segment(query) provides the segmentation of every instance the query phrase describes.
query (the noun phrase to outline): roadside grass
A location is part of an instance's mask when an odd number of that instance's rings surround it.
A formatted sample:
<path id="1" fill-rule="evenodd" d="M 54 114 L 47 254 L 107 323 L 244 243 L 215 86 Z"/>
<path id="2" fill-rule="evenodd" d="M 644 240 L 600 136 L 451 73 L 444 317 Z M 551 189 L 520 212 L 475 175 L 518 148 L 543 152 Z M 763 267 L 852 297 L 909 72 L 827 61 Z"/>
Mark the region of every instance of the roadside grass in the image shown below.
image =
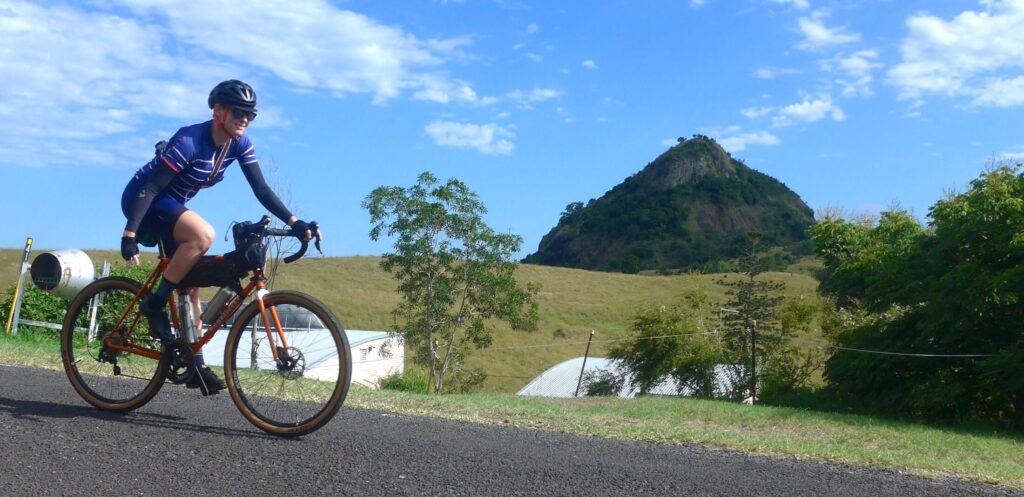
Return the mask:
<path id="1" fill-rule="evenodd" d="M 60 352 L 59 331 L 27 326 L 21 326 L 18 334 L 12 335 L 6 335 L 0 328 L 0 364 L 12 364 L 40 368 L 62 370 L 62 361 Z"/>
<path id="2" fill-rule="evenodd" d="M 674 397 L 552 399 L 480 394 L 433 396 L 353 387 L 346 405 L 406 414 L 437 417 L 474 423 L 509 426 L 615 439 L 672 444 L 696 444 L 767 456 L 891 468 L 913 475 L 929 478 L 953 478 L 1024 489 L 1024 437 L 1012 434 L 979 432 L 932 427 L 862 416 Z"/>
<path id="3" fill-rule="evenodd" d="M 550 431 L 605 438 L 671 444 L 695 444 L 767 456 L 891 468 L 924 478 L 954 478 L 1024 489 L 1024 435 L 934 427 L 863 416 L 766 406 L 752 406 L 727 402 L 670 397 L 553 399 L 522 397 L 505 394 L 481 394 L 436 396 L 352 386 L 345 405 L 349 407 L 372 409 L 401 414 L 434 417 L 466 422 Z M 47 330 L 34 330 L 11 336 L 0 334 L 0 363 L 61 370 L 59 347 L 55 334 Z M 343 415 L 332 422 L 345 422 Z"/>

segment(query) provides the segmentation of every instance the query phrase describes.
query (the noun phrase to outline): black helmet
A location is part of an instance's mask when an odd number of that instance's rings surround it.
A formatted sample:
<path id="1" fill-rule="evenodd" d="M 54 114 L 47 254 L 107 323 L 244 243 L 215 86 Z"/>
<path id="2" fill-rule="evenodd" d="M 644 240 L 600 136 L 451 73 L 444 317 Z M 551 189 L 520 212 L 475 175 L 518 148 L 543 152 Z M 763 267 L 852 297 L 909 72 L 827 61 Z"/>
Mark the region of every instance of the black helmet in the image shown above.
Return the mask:
<path id="1" fill-rule="evenodd" d="M 214 87 L 209 96 L 208 100 L 208 104 L 211 109 L 217 104 L 233 107 L 256 112 L 256 105 L 257 101 L 255 92 L 250 85 L 238 80 L 228 80 L 220 83 Z"/>

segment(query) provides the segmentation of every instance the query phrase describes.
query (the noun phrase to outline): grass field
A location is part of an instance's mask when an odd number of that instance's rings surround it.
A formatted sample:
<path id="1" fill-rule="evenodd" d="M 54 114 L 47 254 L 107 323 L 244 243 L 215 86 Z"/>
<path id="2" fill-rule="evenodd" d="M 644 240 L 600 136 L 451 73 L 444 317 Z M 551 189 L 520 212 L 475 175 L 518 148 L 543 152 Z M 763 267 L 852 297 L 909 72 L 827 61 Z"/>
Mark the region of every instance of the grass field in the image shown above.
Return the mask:
<path id="1" fill-rule="evenodd" d="M 514 392 L 545 370 L 567 359 L 583 356 L 590 331 L 595 331 L 595 343 L 590 355 L 601 357 L 612 344 L 611 340 L 626 337 L 633 316 L 643 306 L 672 305 L 684 292 L 699 288 L 721 303 L 726 302 L 725 289 L 716 281 L 738 275 L 630 275 L 521 264 L 516 277 L 523 283 L 530 282 L 539 283 L 540 324 L 535 332 L 516 332 L 501 323 L 495 323 L 495 338 L 492 350 L 486 349 L 474 353 L 467 364 L 484 369 L 489 376 L 483 387 L 484 392 Z M 276 288 L 301 290 L 320 299 L 334 311 L 347 329 L 387 330 L 391 322 L 391 311 L 399 301 L 393 278 L 379 268 L 379 257 L 346 257 L 342 258 L 308 258 L 283 268 L 274 284 Z M 815 299 L 816 280 L 803 270 L 790 273 L 768 273 L 763 276 L 786 284 L 786 294 Z M 17 278 L 21 250 L 0 250 L 0 288 L 5 288 Z M 113 251 L 85 250 L 99 267 L 104 259 L 120 264 L 119 255 Z M 209 297 L 215 291 L 211 288 L 203 298 Z"/>

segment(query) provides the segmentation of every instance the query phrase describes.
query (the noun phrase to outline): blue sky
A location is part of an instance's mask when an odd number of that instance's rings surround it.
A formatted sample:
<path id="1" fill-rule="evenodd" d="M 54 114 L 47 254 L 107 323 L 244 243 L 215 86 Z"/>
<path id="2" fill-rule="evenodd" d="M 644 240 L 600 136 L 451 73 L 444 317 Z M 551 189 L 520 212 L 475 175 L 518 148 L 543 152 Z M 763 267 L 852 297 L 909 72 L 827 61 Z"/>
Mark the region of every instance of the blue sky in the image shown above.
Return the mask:
<path id="1" fill-rule="evenodd" d="M 568 203 L 598 197 L 655 158 L 678 138 L 700 133 L 716 138 L 733 156 L 789 185 L 814 209 L 840 208 L 848 212 L 875 213 L 897 203 L 924 218 L 929 207 L 949 191 L 961 191 L 990 163 L 1024 160 L 1024 0 L 934 1 L 709 0 L 568 2 L 503 0 L 339 1 L 232 1 L 104 0 L 80 2 L 0 0 L 0 185 L 5 186 L 6 229 L 0 231 L 0 246 L 19 248 L 30 235 L 40 247 L 116 248 L 124 222 L 118 202 L 126 181 L 152 154 L 152 144 L 183 126 L 209 119 L 205 96 L 218 81 L 237 77 L 254 85 L 261 113 L 249 131 L 266 174 L 298 216 L 323 223 L 326 255 L 377 255 L 391 247 L 368 239 L 369 219 L 359 202 L 376 186 L 410 186 L 422 171 L 463 180 L 487 205 L 489 226 L 525 238 L 519 258 L 534 250 Z M 229 249 L 222 236 L 231 220 L 258 218 L 263 212 L 236 166 L 226 180 L 189 203 L 220 233 L 215 252 Z"/>

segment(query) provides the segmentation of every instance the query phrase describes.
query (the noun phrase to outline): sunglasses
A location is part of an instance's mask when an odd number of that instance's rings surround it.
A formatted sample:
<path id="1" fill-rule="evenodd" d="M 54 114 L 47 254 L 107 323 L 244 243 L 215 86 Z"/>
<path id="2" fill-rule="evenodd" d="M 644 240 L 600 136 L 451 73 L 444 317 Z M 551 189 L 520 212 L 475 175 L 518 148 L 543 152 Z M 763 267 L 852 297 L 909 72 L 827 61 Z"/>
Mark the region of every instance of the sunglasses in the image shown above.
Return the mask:
<path id="1" fill-rule="evenodd" d="M 231 116 L 237 120 L 241 120 L 246 117 L 249 122 L 254 121 L 257 115 L 257 113 L 253 111 L 248 111 L 243 109 L 235 108 L 231 108 Z"/>

